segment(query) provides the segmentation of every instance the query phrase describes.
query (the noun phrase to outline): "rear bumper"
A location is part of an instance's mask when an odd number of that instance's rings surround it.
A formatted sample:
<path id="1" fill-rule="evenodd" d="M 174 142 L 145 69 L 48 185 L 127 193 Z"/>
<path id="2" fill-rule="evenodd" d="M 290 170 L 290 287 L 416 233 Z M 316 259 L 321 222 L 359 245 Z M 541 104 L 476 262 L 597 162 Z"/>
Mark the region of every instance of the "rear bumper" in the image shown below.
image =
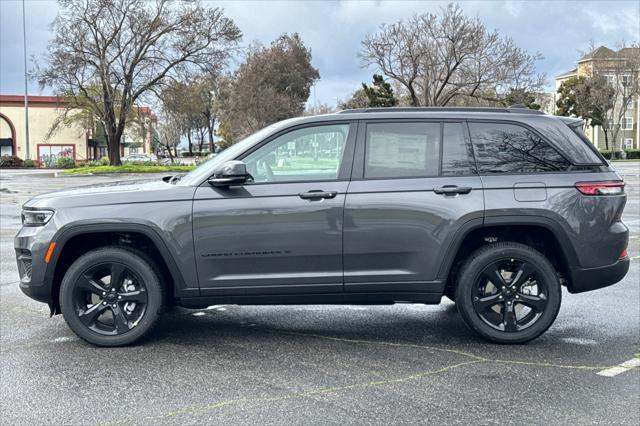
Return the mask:
<path id="1" fill-rule="evenodd" d="M 576 268 L 571 271 L 571 282 L 568 286 L 569 293 L 579 293 L 594 290 L 612 285 L 622 280 L 628 272 L 630 265 L 630 259 L 626 256 L 613 264 L 595 268 Z"/>

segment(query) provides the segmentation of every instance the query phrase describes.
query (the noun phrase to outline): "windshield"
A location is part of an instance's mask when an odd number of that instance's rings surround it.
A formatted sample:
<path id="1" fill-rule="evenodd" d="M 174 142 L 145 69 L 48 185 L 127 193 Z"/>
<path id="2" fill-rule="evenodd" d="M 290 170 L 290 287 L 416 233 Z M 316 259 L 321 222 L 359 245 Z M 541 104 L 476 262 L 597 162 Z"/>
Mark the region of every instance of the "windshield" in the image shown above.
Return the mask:
<path id="1" fill-rule="evenodd" d="M 288 119 L 268 126 L 254 133 L 226 149 L 213 158 L 203 163 L 182 177 L 176 184 L 183 186 L 189 186 L 198 185 L 210 176 L 217 167 L 227 161 L 234 159 L 243 152 L 266 137 L 273 132 L 287 123 L 296 119 Z"/>

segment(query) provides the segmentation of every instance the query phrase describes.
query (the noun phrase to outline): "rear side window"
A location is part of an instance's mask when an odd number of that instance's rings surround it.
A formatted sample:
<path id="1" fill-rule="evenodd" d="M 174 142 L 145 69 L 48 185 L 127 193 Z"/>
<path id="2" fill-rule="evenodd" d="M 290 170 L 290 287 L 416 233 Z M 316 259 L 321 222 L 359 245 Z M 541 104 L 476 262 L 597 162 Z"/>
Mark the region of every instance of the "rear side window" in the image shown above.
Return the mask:
<path id="1" fill-rule="evenodd" d="M 566 171 L 570 165 L 555 149 L 529 129 L 515 124 L 493 123 L 469 123 L 472 142 L 475 150 L 477 165 L 480 173 L 532 173 Z"/>
<path id="2" fill-rule="evenodd" d="M 395 123 L 375 123 L 367 124 L 365 155 L 365 168 L 364 172 L 365 178 L 399 178 L 437 176 L 439 172 L 440 152 L 440 123 L 417 123 L 397 122 Z"/>
<path id="3" fill-rule="evenodd" d="M 454 176 L 475 174 L 475 169 L 473 155 L 471 147 L 467 142 L 465 136 L 465 130 L 462 123 L 444 123 L 443 130 L 442 176 Z"/>

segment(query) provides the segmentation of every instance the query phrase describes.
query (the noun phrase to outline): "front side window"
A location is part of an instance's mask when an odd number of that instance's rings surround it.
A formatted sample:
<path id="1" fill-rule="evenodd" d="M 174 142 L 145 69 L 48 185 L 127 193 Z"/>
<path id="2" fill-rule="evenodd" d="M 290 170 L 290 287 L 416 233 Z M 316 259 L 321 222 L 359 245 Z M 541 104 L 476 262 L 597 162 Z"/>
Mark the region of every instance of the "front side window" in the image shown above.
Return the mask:
<path id="1" fill-rule="evenodd" d="M 366 178 L 372 179 L 381 178 L 401 178 L 435 176 L 439 175 L 440 142 L 440 123 L 414 123 L 398 122 L 396 123 L 376 123 L 368 124 L 366 129 L 365 164 L 364 174 Z"/>
<path id="2" fill-rule="evenodd" d="M 476 156 L 476 160 L 480 173 L 522 173 L 553 172 L 567 170 L 570 165 L 555 149 L 529 129 L 519 125 L 487 122 L 488 123 L 469 123 L 470 133 Z"/>
<path id="3" fill-rule="evenodd" d="M 246 156 L 243 160 L 247 165 L 248 172 L 252 175 L 255 183 L 307 181 L 337 180 L 341 166 L 349 129 L 349 124 L 339 124 L 310 127 L 294 130 L 278 137 Z"/>

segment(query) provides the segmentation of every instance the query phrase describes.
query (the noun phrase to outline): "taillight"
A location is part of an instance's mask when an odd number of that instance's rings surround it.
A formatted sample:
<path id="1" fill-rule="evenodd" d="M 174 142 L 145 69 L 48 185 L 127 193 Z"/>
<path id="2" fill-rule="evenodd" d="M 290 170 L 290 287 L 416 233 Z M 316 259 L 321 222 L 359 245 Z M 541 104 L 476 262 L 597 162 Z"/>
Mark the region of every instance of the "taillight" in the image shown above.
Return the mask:
<path id="1" fill-rule="evenodd" d="M 584 182 L 576 183 L 575 186 L 582 194 L 589 195 L 618 195 L 624 193 L 624 189 L 625 183 L 621 181 L 617 182 Z"/>
<path id="2" fill-rule="evenodd" d="M 628 252 L 626 247 L 620 254 L 619 259 L 624 259 L 622 258 L 628 257 Z"/>

